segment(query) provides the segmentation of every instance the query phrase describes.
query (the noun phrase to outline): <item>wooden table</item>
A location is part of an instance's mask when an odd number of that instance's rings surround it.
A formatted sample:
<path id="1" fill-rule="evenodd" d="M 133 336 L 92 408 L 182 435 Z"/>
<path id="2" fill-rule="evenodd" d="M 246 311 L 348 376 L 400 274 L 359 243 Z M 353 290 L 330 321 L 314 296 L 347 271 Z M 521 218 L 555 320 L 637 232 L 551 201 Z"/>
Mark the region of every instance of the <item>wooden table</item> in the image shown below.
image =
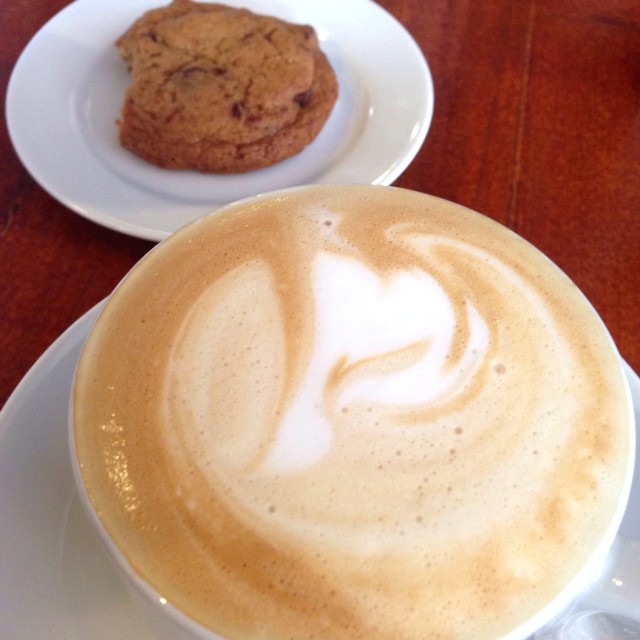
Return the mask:
<path id="1" fill-rule="evenodd" d="M 476 209 L 511 227 L 545 252 L 577 283 L 604 319 L 627 362 L 640 372 L 640 2 L 630 0 L 381 0 L 381 4 L 409 29 L 424 52 L 433 73 L 436 98 L 435 115 L 424 147 L 395 184 L 441 196 Z M 0 407 L 39 356 L 67 326 L 105 296 L 136 261 L 151 248 L 152 243 L 110 231 L 76 215 L 46 193 L 29 175 L 14 153 L 5 126 L 0 133 Z M 22 0 L 0 4 L 0 84 L 4 90 L 17 57 L 38 29 L 69 2 L 65 0 Z"/>

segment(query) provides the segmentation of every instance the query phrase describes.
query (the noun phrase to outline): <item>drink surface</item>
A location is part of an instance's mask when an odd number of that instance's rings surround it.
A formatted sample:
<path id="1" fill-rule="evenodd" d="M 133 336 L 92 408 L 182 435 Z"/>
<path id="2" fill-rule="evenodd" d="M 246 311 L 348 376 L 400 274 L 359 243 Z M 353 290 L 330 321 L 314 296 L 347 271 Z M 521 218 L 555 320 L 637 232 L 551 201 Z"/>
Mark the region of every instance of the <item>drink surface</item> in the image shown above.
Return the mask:
<path id="1" fill-rule="evenodd" d="M 483 216 L 436 198 L 391 187 L 302 188 L 254 201 L 189 225 L 153 250 L 115 291 L 87 342 L 77 374 L 74 401 L 75 439 L 87 490 L 107 530 L 132 565 L 163 597 L 224 637 L 390 639 L 499 637 L 526 621 L 569 584 L 609 532 L 628 478 L 631 408 L 618 356 L 598 317 L 572 283 L 530 244 Z"/>

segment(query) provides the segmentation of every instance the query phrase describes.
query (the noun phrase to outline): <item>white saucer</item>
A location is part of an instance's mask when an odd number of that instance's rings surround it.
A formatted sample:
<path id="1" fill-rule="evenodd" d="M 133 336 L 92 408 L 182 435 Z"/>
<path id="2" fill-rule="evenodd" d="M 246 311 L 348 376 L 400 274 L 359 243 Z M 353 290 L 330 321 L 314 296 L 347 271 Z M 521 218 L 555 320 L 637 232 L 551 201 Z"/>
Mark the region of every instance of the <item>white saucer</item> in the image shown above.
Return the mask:
<path id="1" fill-rule="evenodd" d="M 67 404 L 73 373 L 81 346 L 98 311 L 96 307 L 71 326 L 44 354 L 19 385 L 0 414 L 0 638 L 27 640 L 113 640 L 123 638 L 130 640 L 149 640 L 153 637 L 130 602 L 115 571 L 85 519 L 74 490 L 69 459 L 67 433 Z M 640 540 L 640 464 L 636 470 L 630 502 L 621 527 L 621 534 Z M 625 364 L 634 401 L 636 421 L 640 426 L 640 378 Z"/>
<path id="2" fill-rule="evenodd" d="M 151 166 L 118 146 L 116 120 L 130 76 L 113 43 L 141 13 L 164 2 L 160 0 L 130 0 L 126 3 L 97 0 L 76 0 L 45 24 L 27 46 L 15 66 L 7 89 L 6 118 L 11 140 L 23 164 L 43 188 L 69 208 L 103 226 L 150 240 L 162 239 L 187 222 L 226 203 L 270 190 L 311 183 L 353 183 L 390 184 L 401 174 L 418 152 L 430 126 L 434 105 L 433 84 L 428 64 L 413 38 L 396 19 L 371 0 L 326 0 L 305 3 L 298 0 L 227 0 L 227 4 L 243 6 L 295 22 L 314 25 L 341 83 L 339 101 L 319 137 L 300 154 L 272 167 L 240 175 L 225 176 L 165 170 Z"/>

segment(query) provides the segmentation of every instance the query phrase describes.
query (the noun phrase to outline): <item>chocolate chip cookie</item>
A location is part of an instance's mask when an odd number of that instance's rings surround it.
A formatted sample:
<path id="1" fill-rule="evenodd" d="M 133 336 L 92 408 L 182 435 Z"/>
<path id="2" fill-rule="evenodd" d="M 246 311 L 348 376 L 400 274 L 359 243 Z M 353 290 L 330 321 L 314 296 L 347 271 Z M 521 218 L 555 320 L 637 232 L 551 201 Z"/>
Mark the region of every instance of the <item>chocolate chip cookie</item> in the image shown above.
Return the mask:
<path id="1" fill-rule="evenodd" d="M 220 4 L 175 0 L 170 5 L 146 12 L 117 40 L 116 45 L 131 71 L 132 81 L 126 93 L 118 123 L 121 145 L 154 165 L 174 169 L 190 169 L 211 173 L 238 173 L 269 166 L 296 154 L 314 140 L 326 122 L 337 99 L 338 87 L 336 76 L 326 56 L 321 50 L 316 32 L 312 27 L 293 23 Z"/>

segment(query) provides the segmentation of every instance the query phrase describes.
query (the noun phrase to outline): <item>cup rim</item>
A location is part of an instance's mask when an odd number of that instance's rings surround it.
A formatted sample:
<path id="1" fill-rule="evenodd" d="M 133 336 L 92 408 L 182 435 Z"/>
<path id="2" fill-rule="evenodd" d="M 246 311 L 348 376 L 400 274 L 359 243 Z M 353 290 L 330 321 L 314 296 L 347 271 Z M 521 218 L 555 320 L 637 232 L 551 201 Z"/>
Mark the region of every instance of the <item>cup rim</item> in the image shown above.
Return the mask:
<path id="1" fill-rule="evenodd" d="M 609 331 L 601 317 L 582 291 L 577 289 L 600 323 L 618 360 L 630 417 L 628 432 L 628 452 L 624 482 L 618 497 L 616 508 L 605 533 L 581 568 L 556 596 L 529 618 L 495 640 L 525 640 L 552 620 L 570 605 L 597 575 L 616 537 L 630 497 L 636 459 L 636 428 L 631 390 L 624 368 L 623 360 Z M 168 617 L 181 628 L 200 640 L 234 640 L 222 637 L 190 617 L 161 594 L 136 571 L 117 544 L 112 540 L 94 506 L 85 483 L 75 441 L 74 412 L 74 394 L 78 364 L 75 365 L 68 406 L 68 435 L 73 481 L 84 513 L 105 550 L 117 569 L 145 600 L 157 614 Z M 301 185 L 253 195 L 237 200 L 187 223 L 175 232 L 152 247 L 125 275 L 115 287 L 98 313 L 89 330 L 88 336 L 100 320 L 112 294 L 129 278 L 130 273 L 143 263 L 148 255 L 159 247 L 173 241 L 184 232 L 210 217 L 233 209 L 276 199 L 295 192 L 331 188 L 355 188 L 409 191 L 422 195 L 426 194 L 402 187 L 364 184 L 355 184 L 325 185 Z M 548 256 L 514 231 L 481 213 L 459 204 L 452 203 L 483 217 L 507 229 L 533 247 L 540 256 L 554 264 L 561 273 L 568 277 Z M 428 195 L 444 202 L 452 202 L 443 198 Z M 82 359 L 82 350 L 77 362 Z"/>

